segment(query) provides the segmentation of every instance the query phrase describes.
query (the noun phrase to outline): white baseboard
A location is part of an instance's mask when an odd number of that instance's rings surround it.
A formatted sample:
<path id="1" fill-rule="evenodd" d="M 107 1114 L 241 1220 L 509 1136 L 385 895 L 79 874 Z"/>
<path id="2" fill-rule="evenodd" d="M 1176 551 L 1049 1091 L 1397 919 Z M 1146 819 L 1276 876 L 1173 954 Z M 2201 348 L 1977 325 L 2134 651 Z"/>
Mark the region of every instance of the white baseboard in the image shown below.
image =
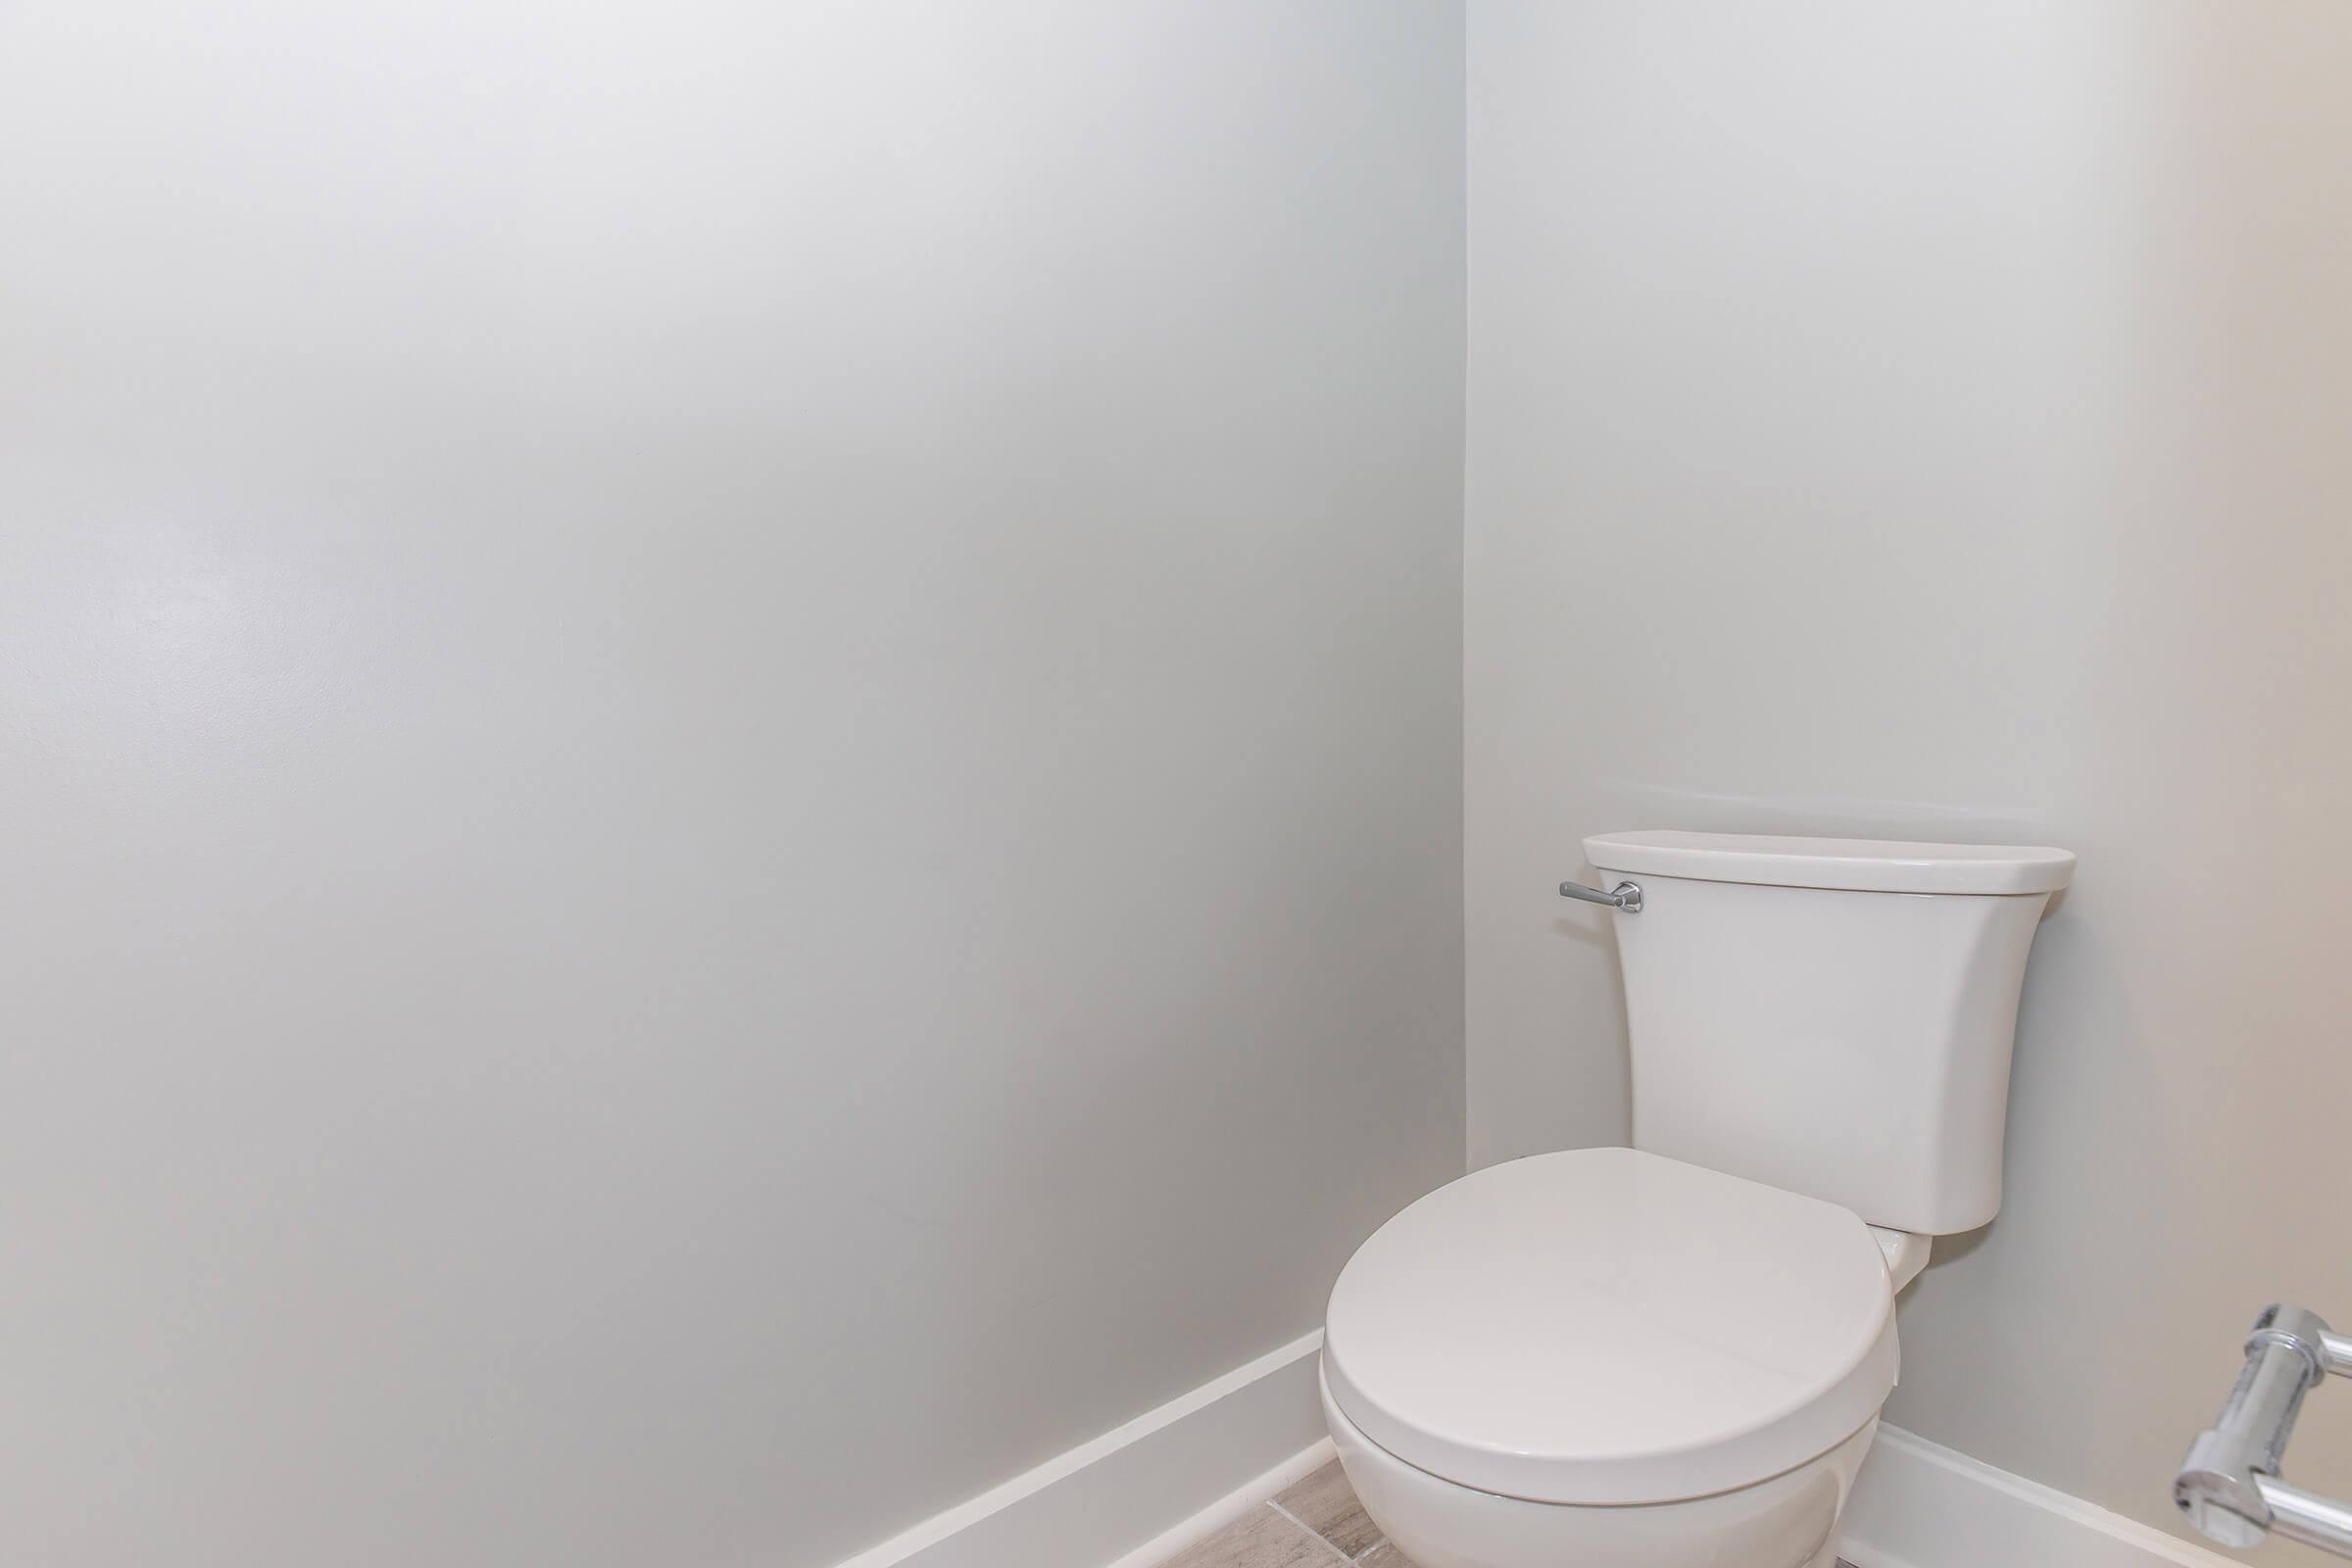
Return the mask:
<path id="1" fill-rule="evenodd" d="M 1897 1428 L 1882 1425 L 1841 1522 L 1839 1554 L 1861 1568 L 2243 1568 L 2242 1560 L 2222 1555 L 2051 1489 L 1999 1470 Z"/>
<path id="2" fill-rule="evenodd" d="M 1147 1568 L 1192 1544 L 1331 1457 L 1316 1387 L 1318 1330 L 840 1563 L 837 1568 Z"/>

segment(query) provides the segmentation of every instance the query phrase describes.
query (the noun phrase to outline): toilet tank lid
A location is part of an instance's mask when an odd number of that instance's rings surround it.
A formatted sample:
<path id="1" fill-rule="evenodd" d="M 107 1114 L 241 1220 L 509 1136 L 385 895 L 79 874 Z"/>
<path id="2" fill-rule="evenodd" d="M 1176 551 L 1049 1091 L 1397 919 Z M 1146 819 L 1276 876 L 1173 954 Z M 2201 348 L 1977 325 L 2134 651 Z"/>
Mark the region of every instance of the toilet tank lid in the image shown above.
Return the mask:
<path id="1" fill-rule="evenodd" d="M 1778 886 L 1896 893 L 1983 895 L 2031 895 L 2051 893 L 2068 885 L 2077 858 L 2072 852 L 2054 848 L 1642 830 L 1595 835 L 1582 841 L 1588 859 L 1599 871 Z"/>

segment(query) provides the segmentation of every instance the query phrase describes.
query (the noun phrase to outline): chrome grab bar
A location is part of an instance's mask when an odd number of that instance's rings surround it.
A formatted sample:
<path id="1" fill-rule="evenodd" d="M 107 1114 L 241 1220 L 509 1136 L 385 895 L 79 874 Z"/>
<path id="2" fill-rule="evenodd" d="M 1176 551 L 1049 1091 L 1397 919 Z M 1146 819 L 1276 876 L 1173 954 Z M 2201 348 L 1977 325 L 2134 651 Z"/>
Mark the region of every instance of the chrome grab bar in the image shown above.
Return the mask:
<path id="1" fill-rule="evenodd" d="M 2259 1544 L 2270 1533 L 2352 1558 L 2352 1506 L 2294 1488 L 2279 1478 L 2284 1452 L 2307 1393 L 2329 1374 L 2352 1377 L 2352 1338 L 2334 1334 L 2324 1320 L 2302 1308 L 2274 1304 L 2260 1313 L 2245 1347 L 2246 1363 L 2213 1427 L 2193 1440 L 2174 1484 L 2175 1501 L 2197 1530 L 2223 1544 L 2241 1548 Z"/>
<path id="2" fill-rule="evenodd" d="M 1640 913 L 1642 907 L 1642 888 L 1629 881 L 1622 881 L 1606 893 L 1575 881 L 1563 881 L 1558 890 L 1561 896 L 1613 907 L 1627 913 Z"/>

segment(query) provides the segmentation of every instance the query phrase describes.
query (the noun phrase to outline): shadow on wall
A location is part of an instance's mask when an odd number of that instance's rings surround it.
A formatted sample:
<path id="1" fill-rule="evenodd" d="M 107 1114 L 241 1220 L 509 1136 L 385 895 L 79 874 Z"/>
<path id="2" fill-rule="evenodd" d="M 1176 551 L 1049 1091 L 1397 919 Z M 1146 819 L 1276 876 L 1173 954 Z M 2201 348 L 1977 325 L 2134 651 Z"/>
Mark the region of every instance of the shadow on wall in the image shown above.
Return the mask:
<path id="1" fill-rule="evenodd" d="M 1907 1354 L 1904 1380 L 1886 1408 L 1889 1421 L 1963 1451 L 2008 1458 L 2009 1391 L 2033 1388 L 2043 1455 L 2137 1447 L 2133 1470 L 2146 1476 L 2153 1512 L 2170 1481 L 2170 1465 L 2210 1412 L 2183 1407 L 2170 1425 L 2121 1418 L 2142 1396 L 2147 1367 L 2124 1335 L 2088 1336 L 2056 1360 L 2045 1354 L 2047 1282 L 2065 1279 L 2075 1314 L 2128 1321 L 2146 1304 L 2190 1288 L 2169 1247 L 2149 1240 L 2157 1216 L 2185 1213 L 2180 1172 L 2187 1168 L 2131 983 L 2096 921 L 2056 900 L 2036 938 L 2021 1003 L 2012 1074 L 2002 1213 L 1986 1228 L 1937 1241 L 1930 1269 L 1900 1303 Z M 2067 1492 L 2084 1490 L 2083 1479 L 2055 1473 L 2044 1457 L 2041 1473 Z M 2236 1342 L 2226 1334 L 2212 1348 L 2227 1356 Z"/>
<path id="2" fill-rule="evenodd" d="M 1598 1015 L 1576 1019 L 1580 1031 L 1591 1036 L 1612 1032 L 1615 1040 L 1614 1069 L 1618 1082 L 1630 1084 L 1630 1064 L 1623 977 L 1617 952 L 1616 921 L 1612 911 L 1579 905 L 1580 913 L 1563 913 L 1551 922 L 1555 933 L 1599 955 L 1610 999 L 1609 1009 Z M 1564 873 L 1597 886 L 1598 874 L 1589 863 L 1580 862 L 1573 872 Z"/>

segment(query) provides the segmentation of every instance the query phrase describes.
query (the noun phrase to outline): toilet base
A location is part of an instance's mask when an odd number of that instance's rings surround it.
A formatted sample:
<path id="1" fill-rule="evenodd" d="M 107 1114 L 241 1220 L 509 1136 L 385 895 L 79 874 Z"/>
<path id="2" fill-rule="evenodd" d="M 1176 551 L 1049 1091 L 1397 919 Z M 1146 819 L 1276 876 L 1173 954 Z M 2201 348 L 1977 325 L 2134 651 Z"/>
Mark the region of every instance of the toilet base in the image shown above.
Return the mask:
<path id="1" fill-rule="evenodd" d="M 1729 1493 L 1666 1503 L 1603 1506 L 1535 1502 L 1463 1488 L 1406 1464 L 1369 1442 L 1333 1400 L 1327 1384 L 1320 1385 L 1325 1414 L 1344 1469 L 1368 1515 L 1418 1568 L 1833 1568 L 1837 1523 L 1877 1427 L 1876 1418 L 1834 1449 L 1787 1473 Z"/>

